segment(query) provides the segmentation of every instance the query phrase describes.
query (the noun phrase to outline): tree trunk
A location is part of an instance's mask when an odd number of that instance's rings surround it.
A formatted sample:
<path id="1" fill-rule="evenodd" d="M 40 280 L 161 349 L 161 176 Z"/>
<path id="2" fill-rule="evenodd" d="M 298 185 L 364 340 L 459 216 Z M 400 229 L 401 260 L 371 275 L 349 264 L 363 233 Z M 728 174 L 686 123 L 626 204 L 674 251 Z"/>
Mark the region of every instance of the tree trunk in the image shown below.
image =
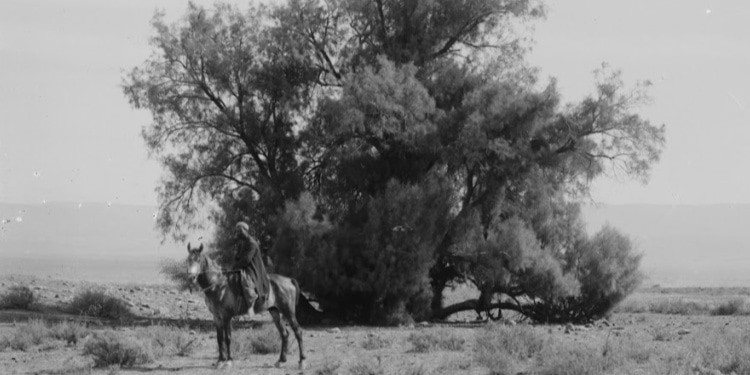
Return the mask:
<path id="1" fill-rule="evenodd" d="M 454 304 L 438 310 L 433 310 L 433 314 L 432 319 L 437 320 L 443 320 L 458 312 L 465 311 L 475 311 L 479 305 L 479 299 L 471 299 L 458 303 Z M 494 309 L 496 308 L 510 310 L 521 312 L 521 308 L 515 304 L 498 302 L 489 305 L 488 310 Z"/>
<path id="2" fill-rule="evenodd" d="M 443 307 L 443 292 L 446 288 L 447 282 L 442 280 L 438 281 L 434 280 L 431 282 L 432 292 L 431 310 L 433 313 L 442 309 Z"/>

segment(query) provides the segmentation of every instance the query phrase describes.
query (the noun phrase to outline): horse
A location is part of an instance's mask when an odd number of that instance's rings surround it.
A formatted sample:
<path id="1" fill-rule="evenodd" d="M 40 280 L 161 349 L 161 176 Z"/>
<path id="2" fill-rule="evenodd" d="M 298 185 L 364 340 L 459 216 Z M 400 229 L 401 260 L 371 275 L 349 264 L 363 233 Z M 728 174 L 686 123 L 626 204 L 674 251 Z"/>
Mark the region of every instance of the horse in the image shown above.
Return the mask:
<path id="1" fill-rule="evenodd" d="M 275 325 L 279 332 L 282 341 L 280 357 L 274 366 L 279 367 L 286 362 L 286 356 L 288 352 L 288 332 L 281 320 L 282 315 L 291 327 L 299 345 L 299 366 L 300 370 L 304 369 L 306 358 L 304 354 L 302 332 L 296 317 L 296 307 L 299 301 L 300 289 L 296 280 L 277 274 L 268 274 L 270 281 L 270 293 L 261 304 L 249 307 L 242 294 L 239 271 L 223 271 L 215 260 L 203 253 L 203 243 L 197 248 L 192 248 L 188 242 L 188 256 L 187 260 L 188 276 L 191 282 L 198 285 L 205 296 L 206 305 L 212 314 L 216 330 L 219 355 L 216 367 L 222 369 L 232 366 L 231 347 L 231 319 L 235 316 L 239 316 L 248 313 L 250 308 L 257 314 L 267 311 L 271 314 Z"/>

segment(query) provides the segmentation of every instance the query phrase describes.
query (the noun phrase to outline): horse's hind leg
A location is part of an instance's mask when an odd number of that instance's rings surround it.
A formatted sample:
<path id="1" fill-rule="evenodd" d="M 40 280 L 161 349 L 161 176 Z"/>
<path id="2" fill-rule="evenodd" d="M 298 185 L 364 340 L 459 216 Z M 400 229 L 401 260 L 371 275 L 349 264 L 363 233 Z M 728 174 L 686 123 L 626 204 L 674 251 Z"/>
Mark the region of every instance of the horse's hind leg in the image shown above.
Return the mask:
<path id="1" fill-rule="evenodd" d="M 282 363 L 286 363 L 286 355 L 288 351 L 288 332 L 284 326 L 281 320 L 281 316 L 279 310 L 274 308 L 269 310 L 269 311 L 278 330 L 281 338 L 281 350 L 280 357 L 278 361 L 275 365 L 276 367 L 280 367 Z"/>
<path id="2" fill-rule="evenodd" d="M 300 326 L 296 318 L 296 313 L 294 307 L 284 312 L 284 315 L 291 327 L 299 346 L 299 355 L 300 357 L 299 362 L 299 366 L 300 370 L 304 369 L 305 364 L 304 362 L 306 358 L 304 354 L 303 337 L 302 331 Z"/>

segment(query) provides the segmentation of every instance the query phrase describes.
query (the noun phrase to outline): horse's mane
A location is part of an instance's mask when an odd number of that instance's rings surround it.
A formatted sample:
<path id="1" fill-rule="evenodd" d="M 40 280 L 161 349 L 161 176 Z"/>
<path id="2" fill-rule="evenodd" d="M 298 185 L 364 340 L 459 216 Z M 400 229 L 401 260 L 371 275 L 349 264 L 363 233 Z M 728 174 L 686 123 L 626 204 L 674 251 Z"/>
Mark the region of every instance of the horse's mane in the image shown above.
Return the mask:
<path id="1" fill-rule="evenodd" d="M 208 271 L 215 272 L 220 274 L 226 278 L 226 282 L 229 284 L 240 283 L 238 278 L 239 274 L 238 270 L 226 269 L 222 267 L 212 254 L 216 253 L 201 253 L 201 267 L 204 273 Z"/>

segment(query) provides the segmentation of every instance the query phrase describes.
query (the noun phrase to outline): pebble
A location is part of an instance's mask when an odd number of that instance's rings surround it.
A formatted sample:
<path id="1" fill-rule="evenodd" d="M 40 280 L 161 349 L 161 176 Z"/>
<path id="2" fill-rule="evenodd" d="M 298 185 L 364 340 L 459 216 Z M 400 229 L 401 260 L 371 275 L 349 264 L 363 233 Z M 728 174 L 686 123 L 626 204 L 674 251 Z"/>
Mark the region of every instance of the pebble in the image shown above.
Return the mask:
<path id="1" fill-rule="evenodd" d="M 335 333 L 339 333 L 342 331 L 338 328 L 330 328 L 332 329 L 328 329 L 327 332 L 337 334 Z"/>

